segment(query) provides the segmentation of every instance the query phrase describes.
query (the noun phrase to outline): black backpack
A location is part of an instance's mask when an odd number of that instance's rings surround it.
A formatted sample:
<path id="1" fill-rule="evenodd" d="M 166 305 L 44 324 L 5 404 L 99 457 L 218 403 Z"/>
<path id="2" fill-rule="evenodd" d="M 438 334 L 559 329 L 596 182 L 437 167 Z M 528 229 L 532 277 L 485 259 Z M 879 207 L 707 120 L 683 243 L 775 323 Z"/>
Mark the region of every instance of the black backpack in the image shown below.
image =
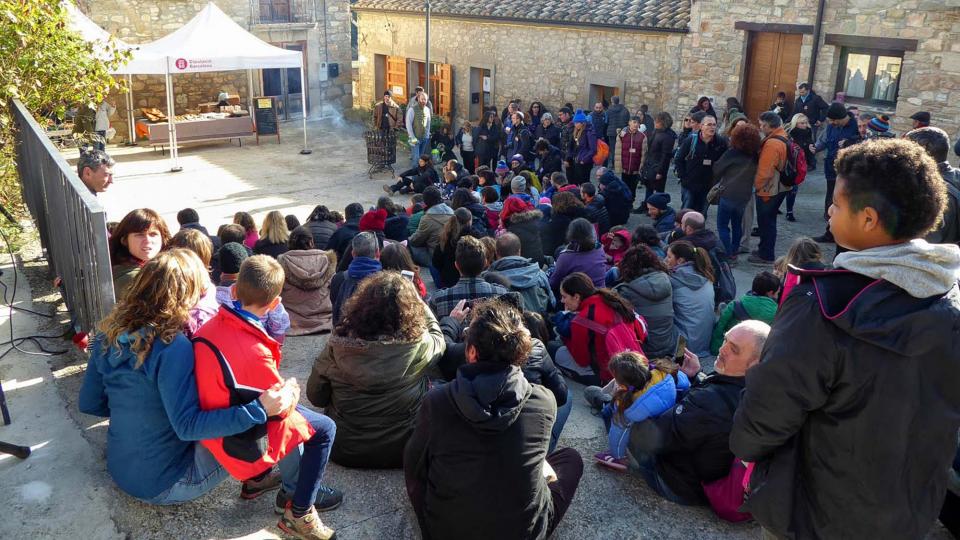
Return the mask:
<path id="1" fill-rule="evenodd" d="M 715 271 L 715 280 L 714 284 L 715 300 L 715 307 L 724 302 L 732 302 L 736 296 L 736 282 L 731 269 L 726 260 L 718 255 L 718 249 L 714 248 L 708 252 L 710 259 Z M 720 254 L 724 254 L 721 250 Z"/>

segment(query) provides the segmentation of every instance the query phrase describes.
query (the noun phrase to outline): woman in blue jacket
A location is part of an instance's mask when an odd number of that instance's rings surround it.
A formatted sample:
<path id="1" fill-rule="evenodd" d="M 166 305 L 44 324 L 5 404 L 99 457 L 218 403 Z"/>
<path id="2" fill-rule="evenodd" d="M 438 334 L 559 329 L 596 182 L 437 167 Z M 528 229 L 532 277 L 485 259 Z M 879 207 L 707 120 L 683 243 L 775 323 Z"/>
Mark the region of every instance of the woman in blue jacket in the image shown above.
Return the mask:
<path id="1" fill-rule="evenodd" d="M 79 397 L 80 412 L 110 418 L 107 445 L 107 469 L 118 487 L 130 495 L 150 504 L 176 504 L 194 499 L 211 490 L 229 475 L 206 449 L 195 441 L 232 435 L 248 430 L 296 403 L 299 391 L 289 386 L 266 391 L 251 402 L 219 410 L 200 411 L 192 345 L 182 332 L 192 306 L 196 304 L 208 279 L 200 259 L 185 249 L 175 249 L 160 254 L 145 265 L 130 290 L 101 324 L 101 331 L 92 341 L 90 358 Z"/>

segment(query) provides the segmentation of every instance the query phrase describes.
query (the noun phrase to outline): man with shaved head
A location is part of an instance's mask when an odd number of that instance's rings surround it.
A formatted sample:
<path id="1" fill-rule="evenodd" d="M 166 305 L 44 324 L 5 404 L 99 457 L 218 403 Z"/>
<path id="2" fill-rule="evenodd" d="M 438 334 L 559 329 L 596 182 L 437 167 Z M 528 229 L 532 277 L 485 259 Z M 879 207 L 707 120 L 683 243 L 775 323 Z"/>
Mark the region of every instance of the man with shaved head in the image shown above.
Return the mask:
<path id="1" fill-rule="evenodd" d="M 673 409 L 657 418 L 638 423 L 632 428 L 629 451 L 638 464 L 640 473 L 652 489 L 665 498 L 679 504 L 691 505 L 707 503 L 701 484 L 727 476 L 733 457 L 728 442 L 733 423 L 733 418 L 743 390 L 747 371 L 757 364 L 770 328 L 767 324 L 752 319 L 736 325 L 727 332 L 715 363 L 715 372 L 699 379 L 694 376 L 694 386 Z M 692 374 L 699 366 L 699 358 L 686 350 L 683 371 Z"/>
<path id="2" fill-rule="evenodd" d="M 719 238 L 715 232 L 706 228 L 706 219 L 702 213 L 694 211 L 685 213 L 681 220 L 681 228 L 684 235 L 675 240 L 684 240 L 690 242 L 696 247 L 701 248 L 709 252 L 713 251 L 716 247 L 720 246 Z"/>

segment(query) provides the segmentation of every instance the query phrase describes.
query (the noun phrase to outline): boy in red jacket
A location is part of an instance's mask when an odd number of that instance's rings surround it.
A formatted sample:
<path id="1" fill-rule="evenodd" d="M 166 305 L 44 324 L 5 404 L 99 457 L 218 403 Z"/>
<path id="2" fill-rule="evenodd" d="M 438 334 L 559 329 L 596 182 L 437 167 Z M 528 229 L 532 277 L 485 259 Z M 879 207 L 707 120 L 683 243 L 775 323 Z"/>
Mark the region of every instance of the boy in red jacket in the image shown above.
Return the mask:
<path id="1" fill-rule="evenodd" d="M 332 510 L 342 503 L 342 492 L 320 485 L 337 428 L 330 418 L 303 407 L 297 406 L 248 431 L 223 438 L 201 441 L 231 475 L 244 481 L 240 497 L 251 499 L 278 487 L 280 483 L 268 473 L 278 464 L 282 487 L 276 498 L 275 512 L 282 514 L 278 527 L 291 535 L 310 540 L 328 540 L 335 532 L 321 523 L 316 511 Z M 279 304 L 284 278 L 283 268 L 271 256 L 251 256 L 243 262 L 232 290 L 233 306 L 223 305 L 217 315 L 194 335 L 195 368 L 201 409 L 210 410 L 228 407 L 235 403 L 246 402 L 282 381 L 278 370 L 281 359 L 280 344 L 268 335 L 261 322 L 261 317 Z"/>

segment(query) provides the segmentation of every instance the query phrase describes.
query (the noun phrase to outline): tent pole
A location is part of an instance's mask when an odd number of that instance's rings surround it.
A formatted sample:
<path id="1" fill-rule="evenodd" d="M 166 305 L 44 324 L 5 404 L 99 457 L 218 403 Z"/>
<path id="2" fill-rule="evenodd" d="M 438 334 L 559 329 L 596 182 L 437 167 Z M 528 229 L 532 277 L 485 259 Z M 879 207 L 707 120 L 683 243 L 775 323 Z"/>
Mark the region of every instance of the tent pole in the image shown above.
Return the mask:
<path id="1" fill-rule="evenodd" d="M 126 76 L 128 89 L 126 97 L 128 124 L 128 139 L 127 146 L 136 146 L 136 141 L 135 124 L 133 116 L 133 105 L 132 74 L 127 74 Z"/>
<path id="2" fill-rule="evenodd" d="M 175 173 L 183 170 L 179 164 L 177 148 L 175 120 L 175 113 L 173 93 L 172 78 L 169 69 L 169 57 L 166 57 L 166 76 L 167 111 L 170 152 L 172 165 L 170 171 Z"/>
<path id="3" fill-rule="evenodd" d="M 303 148 L 300 152 L 300 154 L 307 155 L 312 153 L 307 144 L 307 116 L 306 99 L 308 92 L 308 84 L 304 77 L 303 57 L 301 54 L 301 65 L 300 69 L 301 87 L 301 100 L 303 119 L 303 133 L 304 139 Z"/>
<path id="4" fill-rule="evenodd" d="M 248 111 L 252 117 L 253 114 L 253 105 L 254 95 L 253 82 L 254 82 L 252 69 L 247 69 L 248 83 Z"/>

